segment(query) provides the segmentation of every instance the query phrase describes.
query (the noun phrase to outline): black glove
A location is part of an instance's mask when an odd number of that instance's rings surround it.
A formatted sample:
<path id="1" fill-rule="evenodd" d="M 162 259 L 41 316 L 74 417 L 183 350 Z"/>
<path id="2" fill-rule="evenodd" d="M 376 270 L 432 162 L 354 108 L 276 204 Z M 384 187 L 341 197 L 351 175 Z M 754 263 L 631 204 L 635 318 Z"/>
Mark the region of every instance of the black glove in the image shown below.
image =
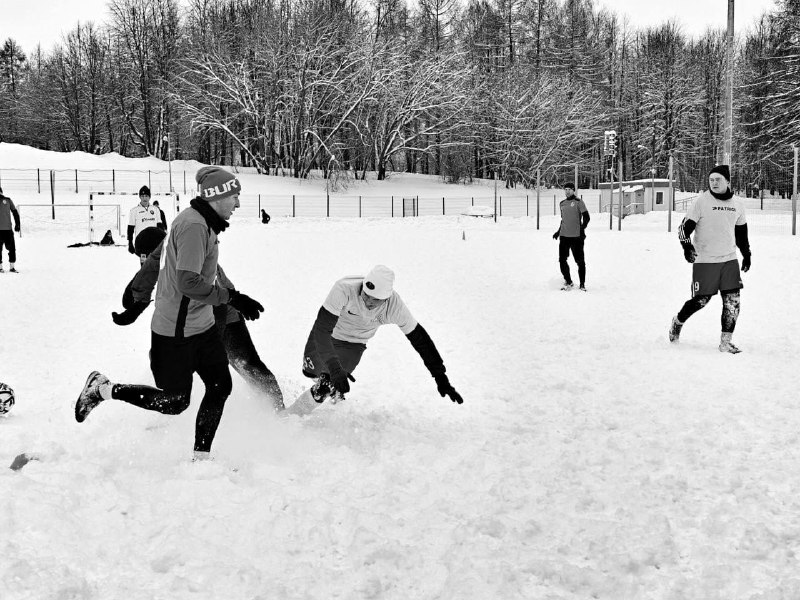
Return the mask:
<path id="1" fill-rule="evenodd" d="M 230 297 L 228 304 L 241 313 L 246 320 L 255 320 L 260 317 L 260 313 L 264 311 L 264 307 L 260 303 L 246 295 L 239 292 L 233 289 L 228 289 Z"/>
<path id="2" fill-rule="evenodd" d="M 463 399 L 460 394 L 456 391 L 450 383 L 446 374 L 442 373 L 434 376 L 437 386 L 438 391 L 441 397 L 447 396 L 454 402 L 458 404 L 463 404 Z"/>
<path id="3" fill-rule="evenodd" d="M 137 254 L 136 253 L 132 240 L 129 240 L 128 247 L 128 249 L 129 253 L 133 254 Z"/>
<path id="4" fill-rule="evenodd" d="M 558 240 L 558 239 L 560 235 L 560 230 L 559 228 L 552 236 L 554 240 Z"/>
<path id="5" fill-rule="evenodd" d="M 683 245 L 684 256 L 687 262 L 694 263 L 696 259 L 697 254 L 692 244 Z"/>
<path id="6" fill-rule="evenodd" d="M 744 255 L 742 260 L 741 269 L 744 272 L 748 272 L 751 266 L 751 254 L 746 254 L 748 255 Z"/>
<path id="7" fill-rule="evenodd" d="M 115 324 L 122 326 L 130 325 L 135 321 L 148 306 L 150 302 L 134 302 L 131 306 L 121 313 L 112 312 L 112 318 Z"/>
<path id="8" fill-rule="evenodd" d="M 20 232 L 20 225 L 18 224 L 16 224 L 14 228 L 15 233 L 16 232 Z"/>
<path id="9" fill-rule="evenodd" d="M 337 391 L 342 394 L 347 394 L 350 390 L 350 381 L 355 382 L 354 377 L 350 374 L 345 372 L 340 363 L 337 359 L 330 359 L 327 363 L 331 381 L 331 384 L 335 391 Z"/>
<path id="10" fill-rule="evenodd" d="M 580 238 L 581 240 L 585 240 L 586 238 L 585 228 L 582 227 L 580 230 Z"/>
<path id="11" fill-rule="evenodd" d="M 132 307 L 135 303 L 135 301 L 132 292 L 132 286 L 133 280 L 126 286 L 122 298 L 122 302 L 123 308 L 128 309 Z"/>

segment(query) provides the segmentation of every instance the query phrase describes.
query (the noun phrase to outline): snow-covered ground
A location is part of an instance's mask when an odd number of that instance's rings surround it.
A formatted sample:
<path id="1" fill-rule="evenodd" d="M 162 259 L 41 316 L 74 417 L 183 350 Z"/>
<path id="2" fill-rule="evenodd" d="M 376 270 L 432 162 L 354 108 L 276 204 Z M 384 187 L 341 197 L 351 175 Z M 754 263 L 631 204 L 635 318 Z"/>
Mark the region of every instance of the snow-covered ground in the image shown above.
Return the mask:
<path id="1" fill-rule="evenodd" d="M 292 219 L 276 215 L 267 227 L 242 210 L 221 238 L 221 263 L 238 288 L 263 302 L 267 312 L 249 330 L 290 401 L 308 385 L 299 372 L 303 345 L 315 315 L 333 281 L 383 262 L 397 271 L 396 288 L 439 347 L 463 406 L 442 399 L 418 356 L 397 328 L 382 328 L 369 345 L 346 403 L 321 406 L 309 416 L 278 419 L 238 376 L 215 442 L 213 463 L 190 463 L 195 411 L 204 386 L 197 380 L 191 410 L 172 418 L 110 401 L 80 425 L 74 422 L 73 405 L 89 371 L 99 369 L 115 381 L 149 383 L 149 310 L 133 327 L 116 327 L 109 318 L 138 262 L 123 247 L 67 249 L 85 230 L 35 230 L 18 241 L 20 275 L 0 274 L 0 379 L 16 389 L 18 406 L 0 422 L 0 591 L 1 599 L 525 599 L 787 599 L 800 597 L 800 466 L 800 406 L 797 393 L 800 316 L 793 301 L 800 296 L 799 239 L 767 227 L 752 234 L 753 269 L 745 275 L 741 315 L 734 339 L 744 352 L 736 356 L 718 353 L 720 299 L 690 320 L 677 347 L 666 342 L 668 322 L 689 295 L 689 272 L 674 234 L 665 232 L 663 213 L 628 217 L 621 232 L 608 230 L 607 216 L 594 216 L 587 238 L 588 293 L 560 293 L 554 217 L 546 216 L 537 232 L 534 219 L 486 219 L 454 216 L 411 219 Z M 436 182 L 408 177 L 400 193 L 421 194 Z M 39 457 L 17 472 L 5 467 L 22 451 Z M 73 156 L 73 168 L 87 168 L 97 157 Z"/>

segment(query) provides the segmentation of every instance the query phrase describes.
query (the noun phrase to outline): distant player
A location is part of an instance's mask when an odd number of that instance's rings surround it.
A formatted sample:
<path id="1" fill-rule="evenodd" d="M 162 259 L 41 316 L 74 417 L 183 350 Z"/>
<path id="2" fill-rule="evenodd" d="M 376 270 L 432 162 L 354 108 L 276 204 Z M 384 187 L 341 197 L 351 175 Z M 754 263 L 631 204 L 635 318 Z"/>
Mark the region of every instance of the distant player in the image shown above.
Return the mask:
<path id="1" fill-rule="evenodd" d="M 10 272 L 17 273 L 15 266 L 16 260 L 16 250 L 14 232 L 20 232 L 20 219 L 19 214 L 12 200 L 4 195 L 1 187 L 0 190 L 0 273 L 4 272 L 2 257 L 3 245 L 7 249 L 10 267 Z M 12 215 L 14 221 L 13 232 L 11 221 Z"/>
<path id="2" fill-rule="evenodd" d="M 341 279 L 335 283 L 319 311 L 306 344 L 302 371 L 305 376 L 316 379 L 315 384 L 288 409 L 289 413 L 304 414 L 314 408 L 308 401 L 310 397 L 319 404 L 329 397 L 334 402 L 341 400 L 350 390 L 350 381 L 356 381 L 351 375 L 360 361 L 368 340 L 374 336 L 380 325 L 394 324 L 398 326 L 418 353 L 436 382 L 438 391 L 442 397 L 447 396 L 459 405 L 464 401 L 449 381 L 443 361 L 427 331 L 415 319 L 397 292 L 393 290 L 394 272 L 386 266 L 377 265 L 364 277 L 353 277 Z"/>
<path id="3" fill-rule="evenodd" d="M 568 183 L 564 185 L 565 199 L 560 202 L 561 220 L 559 228 L 553 235 L 553 239 L 559 240 L 559 263 L 564 282 L 561 291 L 568 291 L 574 288 L 569 266 L 567 261 L 571 251 L 578 268 L 579 280 L 579 287 L 580 291 L 586 291 L 585 282 L 586 271 L 584 253 L 585 230 L 590 220 L 590 216 L 584 202 L 575 195 L 574 184 Z"/>
<path id="4" fill-rule="evenodd" d="M 720 352 L 739 353 L 739 349 L 732 342 L 732 336 L 740 310 L 740 290 L 743 286 L 736 251 L 737 245 L 742 254 L 741 271 L 747 272 L 752 265 L 744 203 L 734 197 L 730 187 L 730 173 L 728 165 L 719 165 L 710 170 L 709 177 L 709 189 L 701 194 L 690 207 L 678 230 L 680 242 L 683 248 L 685 259 L 693 264 L 692 295 L 672 321 L 669 332 L 670 341 L 677 344 L 683 326 L 687 319 L 706 305 L 719 290 L 722 297 L 721 337 L 719 347 Z M 694 245 L 691 237 L 694 233 Z"/>
<path id="5" fill-rule="evenodd" d="M 141 186 L 139 193 L 140 202 L 130 210 L 128 228 L 127 227 L 128 249 L 131 254 L 136 254 L 134 243 L 137 236 L 145 229 L 149 227 L 158 227 L 161 221 L 160 209 L 150 206 L 151 193 L 147 186 Z M 140 263 L 143 263 L 146 257 L 140 256 Z"/>
<path id="6" fill-rule="evenodd" d="M 157 225 L 157 227 L 165 232 L 167 231 L 167 224 L 166 217 L 164 211 L 160 207 L 159 202 L 156 200 L 152 202 L 152 206 L 156 209 L 159 214 L 160 212 L 160 221 Z"/>

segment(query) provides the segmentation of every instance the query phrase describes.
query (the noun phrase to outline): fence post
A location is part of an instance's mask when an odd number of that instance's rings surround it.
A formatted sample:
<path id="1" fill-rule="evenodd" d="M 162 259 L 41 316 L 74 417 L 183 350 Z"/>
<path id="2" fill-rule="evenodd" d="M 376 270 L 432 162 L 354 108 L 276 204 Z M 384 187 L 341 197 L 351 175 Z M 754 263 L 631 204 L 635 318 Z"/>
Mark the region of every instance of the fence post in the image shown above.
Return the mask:
<path id="1" fill-rule="evenodd" d="M 293 193 L 292 198 L 292 216 L 293 218 L 296 217 L 295 202 L 295 196 Z"/>
<path id="2" fill-rule="evenodd" d="M 502 196 L 499 196 L 499 216 L 502 216 Z"/>
<path id="3" fill-rule="evenodd" d="M 526 194 L 526 217 L 529 217 L 529 194 Z"/>
<path id="4" fill-rule="evenodd" d="M 391 199 L 391 216 L 393 219 L 394 215 L 394 199 L 392 194 Z"/>
<path id="5" fill-rule="evenodd" d="M 793 183 L 792 220 L 792 235 L 796 235 L 797 223 L 797 213 L 798 191 L 798 157 L 800 150 L 799 146 L 794 145 L 794 178 Z"/>
<path id="6" fill-rule="evenodd" d="M 578 163 L 576 163 L 574 167 L 574 182 L 575 188 L 576 194 L 578 190 L 579 180 Z"/>
<path id="7" fill-rule="evenodd" d="M 184 169 L 183 174 L 183 183 L 184 191 L 185 195 L 187 193 L 186 184 L 186 172 Z"/>
<path id="8" fill-rule="evenodd" d="M 363 217 L 362 216 L 362 197 L 363 196 L 359 195 L 359 218 Z"/>
<path id="9" fill-rule="evenodd" d="M 94 224 L 93 217 L 94 219 L 93 210 L 93 194 L 90 193 L 89 204 L 89 243 L 93 242 Z"/>
<path id="10" fill-rule="evenodd" d="M 414 203 L 414 216 L 418 217 L 419 215 L 419 197 L 420 196 L 416 195 Z"/>
<path id="11" fill-rule="evenodd" d="M 148 187 L 152 189 L 151 178 L 151 173 L 149 169 L 148 170 Z"/>
<path id="12" fill-rule="evenodd" d="M 115 194 L 116 191 L 115 182 L 115 169 L 112 169 L 112 190 Z"/>
<path id="13" fill-rule="evenodd" d="M 78 171 L 79 170 L 75 169 L 75 192 L 76 194 L 79 193 L 78 184 Z"/>
<path id="14" fill-rule="evenodd" d="M 540 181 L 541 171 L 540 166 L 537 170 L 537 176 L 536 199 L 536 229 L 539 230 L 540 226 Z"/>
<path id="15" fill-rule="evenodd" d="M 445 197 L 443 197 L 442 200 L 442 204 L 443 216 L 445 216 Z"/>
<path id="16" fill-rule="evenodd" d="M 54 193 L 55 179 L 55 175 L 53 170 L 50 170 L 50 176 L 51 198 L 52 216 L 52 220 L 55 220 L 55 197 Z"/>
<path id="17" fill-rule="evenodd" d="M 553 215 L 555 216 L 557 215 L 556 210 L 556 194 L 554 194 L 553 203 Z"/>
<path id="18" fill-rule="evenodd" d="M 40 172 L 40 170 L 38 167 L 37 170 L 37 185 L 38 193 L 41 193 Z"/>
<path id="19" fill-rule="evenodd" d="M 330 201 L 329 194 L 326 194 L 326 217 L 330 217 Z"/>
<path id="20" fill-rule="evenodd" d="M 258 194 L 258 215 L 260 218 L 261 212 L 261 194 Z"/>

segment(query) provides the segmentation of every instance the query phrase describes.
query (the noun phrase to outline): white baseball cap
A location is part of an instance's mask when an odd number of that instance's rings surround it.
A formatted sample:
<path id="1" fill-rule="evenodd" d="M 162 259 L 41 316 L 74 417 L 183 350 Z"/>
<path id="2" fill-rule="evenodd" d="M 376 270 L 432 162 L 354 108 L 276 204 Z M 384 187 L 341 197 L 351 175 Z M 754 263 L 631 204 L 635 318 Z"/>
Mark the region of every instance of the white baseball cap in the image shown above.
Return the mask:
<path id="1" fill-rule="evenodd" d="M 363 285 L 363 289 L 366 294 L 374 298 L 383 300 L 388 298 L 392 295 L 395 276 L 393 271 L 384 265 L 376 265 L 370 271 L 364 279 Z"/>

